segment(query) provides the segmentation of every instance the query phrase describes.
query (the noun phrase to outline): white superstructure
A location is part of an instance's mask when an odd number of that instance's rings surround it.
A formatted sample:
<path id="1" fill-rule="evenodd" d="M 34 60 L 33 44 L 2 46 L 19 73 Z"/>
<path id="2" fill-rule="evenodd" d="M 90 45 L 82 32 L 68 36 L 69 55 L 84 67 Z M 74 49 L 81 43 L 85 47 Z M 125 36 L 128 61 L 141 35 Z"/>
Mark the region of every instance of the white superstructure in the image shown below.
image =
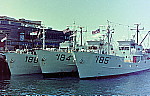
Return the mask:
<path id="1" fill-rule="evenodd" d="M 87 41 L 87 46 L 88 46 L 87 50 L 81 51 L 75 51 L 73 52 L 80 78 L 85 78 L 96 77 L 107 76 L 125 74 L 140 71 L 150 69 L 150 49 L 144 49 L 142 45 L 140 44 L 135 43 L 135 40 L 128 40 L 118 41 L 119 45 L 117 49 L 112 48 L 115 46 L 111 45 L 112 32 L 109 31 L 110 26 L 108 26 L 107 33 L 106 32 L 107 39 L 101 39 L 98 41 Z M 137 30 L 137 34 L 139 32 L 138 28 Z M 138 36 L 136 37 L 138 38 Z M 136 40 L 138 41 L 138 39 Z"/>
<path id="2" fill-rule="evenodd" d="M 76 38 L 77 34 L 77 30 L 75 30 L 76 25 L 74 25 L 73 26 L 73 30 L 72 32 L 68 27 L 65 31 L 64 29 L 64 34 L 71 31 L 71 36 L 74 39 L 70 41 L 67 41 L 60 43 L 60 47 L 58 48 L 46 48 L 45 50 L 45 47 L 41 50 L 36 50 L 36 52 L 38 56 L 40 64 L 41 69 L 43 74 L 45 75 L 43 76 L 54 77 L 65 75 L 65 76 L 68 75 L 74 75 L 72 76 L 76 75 L 77 71 L 77 67 L 74 60 L 72 52 L 72 50 L 74 50 L 78 48 L 79 51 L 82 47 L 83 46 L 77 46 L 77 43 Z M 44 38 L 45 38 L 44 34 L 45 35 L 44 30 L 43 29 L 43 37 Z M 44 47 L 45 45 L 45 41 L 43 40 L 43 45 Z M 82 34 L 82 27 L 80 27 L 81 31 L 80 33 Z M 75 24 L 75 22 L 73 23 Z"/>
<path id="3" fill-rule="evenodd" d="M 96 49 L 95 51 L 87 52 L 83 51 L 85 52 L 78 51 L 80 52 L 74 52 L 76 63 L 78 70 L 80 78 L 96 77 L 103 76 L 117 75 L 122 74 L 130 73 L 144 70 L 149 69 L 150 69 L 150 53 L 147 51 L 142 52 L 143 50 L 142 46 L 138 45 L 131 40 L 132 41 L 119 41 L 119 49 L 121 54 L 117 54 L 118 56 L 113 55 L 109 55 L 96 52 Z"/>
<path id="4" fill-rule="evenodd" d="M 55 49 L 51 48 L 51 49 L 40 50 L 36 50 L 36 52 L 38 56 L 40 64 L 41 69 L 43 74 L 49 74 L 49 75 L 54 73 L 54 74 L 56 73 L 61 74 L 77 72 L 77 68 L 73 57 L 72 52 L 71 54 L 72 50 L 69 46 L 71 46 L 69 42 L 64 42 L 66 43 L 62 43 L 60 48 L 59 49 Z"/>

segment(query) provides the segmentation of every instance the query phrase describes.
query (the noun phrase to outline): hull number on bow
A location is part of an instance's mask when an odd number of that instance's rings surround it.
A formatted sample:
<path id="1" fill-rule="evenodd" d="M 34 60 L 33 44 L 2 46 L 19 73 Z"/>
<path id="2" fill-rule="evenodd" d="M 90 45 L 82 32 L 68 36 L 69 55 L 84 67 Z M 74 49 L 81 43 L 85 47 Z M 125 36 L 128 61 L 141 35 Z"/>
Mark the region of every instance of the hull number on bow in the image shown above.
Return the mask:
<path id="1" fill-rule="evenodd" d="M 101 63 L 108 64 L 108 63 L 110 59 L 110 57 L 97 56 L 96 57 L 96 63 Z"/>
<path id="2" fill-rule="evenodd" d="M 69 61 L 70 61 L 73 56 L 72 55 L 68 56 L 67 56 L 64 54 L 56 54 L 57 60 L 62 61 L 66 61 L 64 60 Z"/>
<path id="3" fill-rule="evenodd" d="M 38 58 L 36 57 L 26 56 L 25 61 L 26 62 L 33 63 L 37 63 L 38 62 Z"/>

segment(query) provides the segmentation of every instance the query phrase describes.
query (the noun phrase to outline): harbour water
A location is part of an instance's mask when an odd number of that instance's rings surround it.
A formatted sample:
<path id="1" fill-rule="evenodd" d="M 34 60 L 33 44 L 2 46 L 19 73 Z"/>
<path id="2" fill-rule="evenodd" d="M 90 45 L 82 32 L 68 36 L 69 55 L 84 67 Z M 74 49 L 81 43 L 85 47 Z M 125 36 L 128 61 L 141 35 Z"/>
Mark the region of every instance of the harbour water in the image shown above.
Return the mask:
<path id="1" fill-rule="evenodd" d="M 11 76 L 6 78 L 5 76 L 1 77 L 0 84 L 0 95 L 150 95 L 150 70 L 148 70 L 144 71 L 135 73 L 117 76 L 101 78 L 97 79 L 83 80 L 78 79 L 80 78 L 74 77 L 52 78 L 43 78 L 42 74 L 23 75 L 17 76 Z"/>

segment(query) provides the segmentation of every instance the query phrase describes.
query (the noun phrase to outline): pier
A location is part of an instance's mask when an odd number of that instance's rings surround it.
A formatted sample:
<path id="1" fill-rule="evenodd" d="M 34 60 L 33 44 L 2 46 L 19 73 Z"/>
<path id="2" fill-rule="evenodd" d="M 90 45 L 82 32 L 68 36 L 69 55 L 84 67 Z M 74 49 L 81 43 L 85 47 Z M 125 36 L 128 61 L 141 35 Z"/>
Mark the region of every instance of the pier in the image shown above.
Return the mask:
<path id="1" fill-rule="evenodd" d="M 10 77 L 10 73 L 11 74 L 7 63 L 4 56 L 0 55 L 0 80 L 3 80 L 1 79 Z"/>

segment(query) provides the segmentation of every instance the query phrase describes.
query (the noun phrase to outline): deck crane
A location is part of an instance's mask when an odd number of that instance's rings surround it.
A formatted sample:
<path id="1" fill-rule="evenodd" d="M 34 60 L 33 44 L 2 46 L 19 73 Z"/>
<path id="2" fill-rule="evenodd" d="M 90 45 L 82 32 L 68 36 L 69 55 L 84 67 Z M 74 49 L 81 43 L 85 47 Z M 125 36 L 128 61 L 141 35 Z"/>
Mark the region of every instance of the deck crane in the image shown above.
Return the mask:
<path id="1" fill-rule="evenodd" d="M 150 31 L 148 31 L 148 32 L 143 39 L 140 44 L 141 45 L 148 35 L 149 35 Z"/>

